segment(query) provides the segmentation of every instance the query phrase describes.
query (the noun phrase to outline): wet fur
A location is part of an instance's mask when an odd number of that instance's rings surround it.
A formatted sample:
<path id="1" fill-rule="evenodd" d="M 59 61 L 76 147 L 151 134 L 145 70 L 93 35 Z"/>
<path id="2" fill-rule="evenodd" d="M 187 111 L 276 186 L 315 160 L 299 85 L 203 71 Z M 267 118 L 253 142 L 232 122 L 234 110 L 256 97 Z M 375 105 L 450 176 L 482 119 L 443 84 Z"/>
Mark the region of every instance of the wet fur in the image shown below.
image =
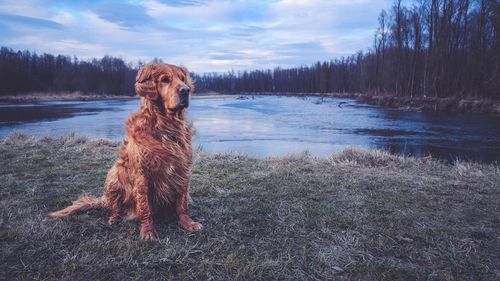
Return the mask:
<path id="1" fill-rule="evenodd" d="M 149 64 L 139 71 L 136 80 L 136 91 L 141 97 L 139 110 L 128 117 L 126 121 L 126 138 L 121 147 L 118 159 L 108 173 L 105 183 L 104 193 L 101 198 L 86 196 L 80 198 L 67 208 L 50 214 L 51 217 L 59 217 L 94 208 L 103 208 L 111 211 L 108 223 L 112 224 L 123 218 L 140 220 L 140 234 L 142 239 L 150 239 L 157 236 L 152 219 L 172 214 L 174 209 L 180 224 L 186 230 L 192 231 L 201 229 L 201 224 L 193 221 L 187 214 L 188 193 L 192 151 L 191 140 L 192 136 L 191 124 L 187 122 L 184 109 L 173 111 L 169 109 L 175 101 L 176 90 L 181 86 L 187 86 L 192 90 L 193 86 L 187 70 L 172 65 L 162 64 Z M 170 83 L 161 84 L 160 79 L 167 73 L 172 78 Z"/>

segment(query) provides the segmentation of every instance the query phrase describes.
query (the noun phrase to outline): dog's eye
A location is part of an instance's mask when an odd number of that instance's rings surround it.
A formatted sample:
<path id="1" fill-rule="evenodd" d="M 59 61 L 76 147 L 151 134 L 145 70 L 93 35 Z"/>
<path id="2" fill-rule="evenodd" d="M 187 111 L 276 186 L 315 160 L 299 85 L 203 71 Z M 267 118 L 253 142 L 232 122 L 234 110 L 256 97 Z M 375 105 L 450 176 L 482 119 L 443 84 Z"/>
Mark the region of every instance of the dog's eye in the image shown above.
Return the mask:
<path id="1" fill-rule="evenodd" d="M 162 76 L 161 82 L 165 83 L 169 83 L 170 82 L 170 78 L 168 76 L 164 76 L 163 78 Z"/>

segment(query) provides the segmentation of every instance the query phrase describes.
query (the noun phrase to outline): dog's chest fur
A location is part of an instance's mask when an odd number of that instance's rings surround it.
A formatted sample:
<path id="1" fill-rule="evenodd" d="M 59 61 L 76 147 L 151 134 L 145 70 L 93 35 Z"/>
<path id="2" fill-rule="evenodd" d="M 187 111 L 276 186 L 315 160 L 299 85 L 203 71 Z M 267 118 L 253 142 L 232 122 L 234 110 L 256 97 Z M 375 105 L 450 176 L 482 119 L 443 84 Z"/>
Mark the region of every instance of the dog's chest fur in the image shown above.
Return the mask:
<path id="1" fill-rule="evenodd" d="M 138 149 L 137 153 L 130 153 L 136 155 L 140 155 L 139 159 L 130 159 L 142 168 L 142 172 L 148 179 L 150 198 L 154 206 L 161 208 L 165 206 L 172 205 L 175 201 L 178 194 L 182 192 L 187 192 L 189 183 L 190 169 L 192 158 L 191 135 L 191 125 L 182 118 L 170 118 L 152 119 L 157 122 L 148 124 L 150 129 L 145 130 L 141 123 L 140 129 L 129 133 L 131 138 L 130 149 Z M 135 123 L 140 121 L 134 120 Z"/>

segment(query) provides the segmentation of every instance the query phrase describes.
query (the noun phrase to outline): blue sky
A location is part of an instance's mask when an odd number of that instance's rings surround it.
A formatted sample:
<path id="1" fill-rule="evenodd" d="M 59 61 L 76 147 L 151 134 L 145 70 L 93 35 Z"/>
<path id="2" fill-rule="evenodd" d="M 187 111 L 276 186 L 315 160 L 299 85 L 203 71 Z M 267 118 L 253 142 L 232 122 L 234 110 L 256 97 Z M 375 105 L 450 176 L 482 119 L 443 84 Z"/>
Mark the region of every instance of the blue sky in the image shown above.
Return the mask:
<path id="1" fill-rule="evenodd" d="M 76 56 L 82 59 L 101 57 L 106 54 L 122 58 L 130 63 L 139 60 L 148 61 L 157 56 L 168 63 L 181 64 L 196 72 L 218 72 L 231 70 L 254 69 L 307 65 L 364 50 L 372 46 L 374 33 L 377 27 L 378 17 L 381 10 L 390 8 L 392 0 L 333 0 L 217 1 L 204 0 L 142 1 L 117 1 L 1 0 L 0 5 L 0 45 L 17 49 Z"/>

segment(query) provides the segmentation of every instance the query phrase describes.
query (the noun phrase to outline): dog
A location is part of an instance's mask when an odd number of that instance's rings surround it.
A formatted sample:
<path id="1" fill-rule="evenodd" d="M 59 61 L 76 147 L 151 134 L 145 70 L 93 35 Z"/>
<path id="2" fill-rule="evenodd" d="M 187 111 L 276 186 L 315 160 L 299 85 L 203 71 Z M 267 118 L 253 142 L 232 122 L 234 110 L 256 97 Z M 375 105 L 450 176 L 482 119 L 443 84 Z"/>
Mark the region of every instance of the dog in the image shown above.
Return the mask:
<path id="1" fill-rule="evenodd" d="M 176 214 L 181 227 L 188 231 L 197 231 L 203 227 L 188 216 L 188 195 L 190 172 L 192 161 L 192 125 L 186 119 L 186 109 L 189 104 L 189 95 L 194 89 L 192 80 L 186 68 L 162 63 L 146 64 L 140 69 L 136 77 L 135 90 L 140 97 L 139 111 L 130 114 L 126 120 L 126 137 L 120 149 L 119 156 L 113 167 L 108 172 L 102 197 L 82 196 L 67 208 L 48 214 L 52 218 L 65 216 L 95 208 L 110 210 L 109 224 L 113 224 L 124 218 L 140 221 L 140 237 L 146 241 L 158 237 L 154 222 L 160 215 Z"/>

